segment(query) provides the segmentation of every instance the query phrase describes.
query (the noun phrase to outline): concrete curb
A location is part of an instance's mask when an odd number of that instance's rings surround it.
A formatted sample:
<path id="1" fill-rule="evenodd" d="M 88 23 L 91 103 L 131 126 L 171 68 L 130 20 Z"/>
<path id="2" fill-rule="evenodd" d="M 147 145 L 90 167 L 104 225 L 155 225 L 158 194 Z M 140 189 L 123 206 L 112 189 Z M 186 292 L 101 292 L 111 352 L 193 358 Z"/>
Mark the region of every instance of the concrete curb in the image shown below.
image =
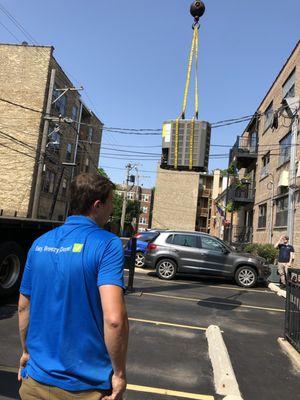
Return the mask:
<path id="1" fill-rule="evenodd" d="M 242 399 L 238 385 L 225 343 L 223 339 L 222 334 L 219 327 L 214 325 L 208 327 L 206 333 L 206 337 L 208 342 L 209 352 L 209 356 L 211 360 L 212 365 L 214 374 L 214 379 L 215 387 L 217 394 L 226 396 L 225 399 L 228 400 L 242 400 Z"/>
<path id="2" fill-rule="evenodd" d="M 275 292 L 278 296 L 286 298 L 286 291 L 279 288 L 276 284 L 272 283 L 271 283 L 267 285 L 269 286 L 268 287 L 271 291 Z"/>
<path id="3" fill-rule="evenodd" d="M 282 338 L 278 338 L 277 341 L 279 344 L 284 353 L 286 353 L 290 359 L 294 367 L 297 371 L 299 374 L 300 372 L 300 355 L 298 352 L 286 339 Z"/>

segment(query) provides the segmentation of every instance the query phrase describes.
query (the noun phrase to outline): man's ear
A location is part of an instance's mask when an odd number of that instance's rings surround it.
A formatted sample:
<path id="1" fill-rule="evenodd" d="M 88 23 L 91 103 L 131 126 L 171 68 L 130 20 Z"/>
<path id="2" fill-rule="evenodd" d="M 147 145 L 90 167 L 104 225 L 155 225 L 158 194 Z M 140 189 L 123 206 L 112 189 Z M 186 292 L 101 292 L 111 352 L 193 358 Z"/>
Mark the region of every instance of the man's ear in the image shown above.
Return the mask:
<path id="1" fill-rule="evenodd" d="M 95 207 L 93 208 L 100 208 L 102 206 L 102 202 L 99 200 L 97 200 L 95 201 L 93 206 Z"/>

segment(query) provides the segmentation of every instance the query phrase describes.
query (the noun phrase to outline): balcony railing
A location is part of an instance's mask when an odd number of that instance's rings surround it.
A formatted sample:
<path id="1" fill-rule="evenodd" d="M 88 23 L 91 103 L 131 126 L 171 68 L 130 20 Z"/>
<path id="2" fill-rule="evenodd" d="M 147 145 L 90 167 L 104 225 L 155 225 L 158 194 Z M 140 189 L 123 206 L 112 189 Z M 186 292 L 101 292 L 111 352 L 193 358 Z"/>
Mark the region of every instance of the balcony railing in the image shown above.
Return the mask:
<path id="1" fill-rule="evenodd" d="M 239 226 L 232 226 L 231 231 L 231 243 L 234 244 L 244 244 L 251 243 L 252 241 L 253 231 L 253 227 L 247 226 L 241 226 L 237 225 Z"/>
<path id="2" fill-rule="evenodd" d="M 254 200 L 255 190 L 251 187 L 247 185 L 244 186 L 246 187 L 240 188 L 236 188 L 234 185 L 229 188 L 229 192 L 228 199 L 229 200 L 236 203 L 245 203 L 245 204 L 254 202 Z"/>
<path id="3" fill-rule="evenodd" d="M 204 207 L 199 207 L 198 210 L 199 215 L 202 216 L 207 217 L 209 213 L 209 209 Z"/>
<path id="4" fill-rule="evenodd" d="M 207 198 L 211 197 L 212 191 L 212 189 L 205 189 L 200 187 L 199 196 L 202 197 L 207 197 Z"/>
<path id="5" fill-rule="evenodd" d="M 238 136 L 235 144 L 232 149 L 231 154 L 231 162 L 235 157 L 238 162 L 238 168 L 248 168 L 253 161 L 253 160 L 257 159 L 258 151 L 258 142 L 256 136 L 248 137 Z"/>

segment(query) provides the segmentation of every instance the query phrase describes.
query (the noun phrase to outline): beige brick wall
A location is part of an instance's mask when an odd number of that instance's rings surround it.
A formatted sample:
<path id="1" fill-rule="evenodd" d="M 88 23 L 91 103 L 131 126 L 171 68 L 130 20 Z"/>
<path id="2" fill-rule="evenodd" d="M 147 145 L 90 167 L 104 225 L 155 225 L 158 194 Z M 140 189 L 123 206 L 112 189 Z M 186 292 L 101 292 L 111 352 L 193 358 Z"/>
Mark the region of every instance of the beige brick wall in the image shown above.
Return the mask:
<path id="1" fill-rule="evenodd" d="M 166 170 L 158 168 L 156 187 L 154 199 L 154 205 L 152 227 L 155 228 L 181 230 L 195 230 L 197 208 L 199 185 L 199 173 L 182 171 L 176 171 Z"/>
<path id="2" fill-rule="evenodd" d="M 291 129 L 289 119 L 282 117 L 279 120 L 279 129 L 273 130 L 270 128 L 265 131 L 264 122 L 264 116 L 261 120 L 259 128 L 259 144 L 256 174 L 256 196 L 254 210 L 254 242 L 265 243 L 269 243 L 270 225 L 271 195 L 272 189 L 271 181 L 274 181 L 274 186 L 275 196 L 279 194 L 278 189 L 278 184 L 282 171 L 289 170 L 290 165 L 289 161 L 283 165 L 279 166 L 279 143 L 281 139 L 289 133 Z M 273 110 L 277 109 L 281 107 L 282 97 L 282 86 L 296 66 L 296 96 L 300 96 L 300 44 L 298 47 L 292 55 L 286 66 L 283 69 L 269 92 L 259 108 L 259 112 L 265 112 L 271 102 L 273 101 Z M 300 220 L 299 191 L 296 200 L 295 227 L 294 242 L 297 252 L 300 252 Z M 258 229 L 259 205 L 267 203 L 267 221 L 266 228 Z M 263 178 L 261 177 L 262 165 L 262 158 L 269 150 L 271 154 L 269 168 L 269 170 L 274 176 L 269 175 Z M 283 233 L 286 233 L 286 227 L 277 227 L 273 225 L 273 234 L 272 243 L 274 244 Z M 300 156 L 299 151 L 300 139 L 298 134 L 297 159 L 298 161 Z M 276 205 L 273 206 L 273 220 L 275 225 Z"/>
<path id="3" fill-rule="evenodd" d="M 35 112 L 0 101 L 0 161 L 1 175 L 0 210 L 2 209 L 5 215 L 13 215 L 17 210 L 18 216 L 28 216 L 33 199 L 35 180 L 35 165 L 41 140 L 44 123 L 43 114 Z M 0 60 L 1 64 L 0 77 L 0 97 L 19 104 L 45 112 L 49 86 L 49 81 L 51 69 L 56 69 L 55 87 L 64 88 L 75 87 L 53 57 L 51 47 L 18 46 L 12 45 L 0 45 Z M 63 191 L 63 181 L 67 182 L 67 190 L 70 185 L 72 168 L 65 166 L 60 187 L 58 185 L 64 162 L 73 162 L 77 132 L 75 124 L 51 122 L 49 133 L 59 124 L 60 144 L 59 149 L 54 150 L 52 146 L 47 146 L 44 166 L 42 190 L 40 194 L 38 216 L 42 218 L 48 218 L 53 200 L 54 193 L 58 190 L 58 196 L 53 217 L 54 220 L 65 216 L 67 196 Z M 89 172 L 95 171 L 98 165 L 100 146 L 102 135 L 102 123 L 91 111 L 84 107 L 86 118 L 84 122 L 93 126 L 92 144 L 87 142 L 87 125 L 81 126 L 78 156 L 79 167 L 75 172 L 79 173 L 85 170 L 86 159 L 89 159 Z M 78 120 L 81 101 L 80 93 L 76 91 L 69 91 L 63 96 L 66 100 L 66 105 L 64 117 L 72 118 L 73 105 L 78 107 Z M 50 193 L 46 193 L 43 189 L 46 169 L 55 174 L 54 190 Z M 67 160 L 67 151 L 68 144 L 72 145 L 71 158 Z M 59 115 L 52 106 L 51 116 Z"/>
<path id="4" fill-rule="evenodd" d="M 31 192 L 31 187 L 34 171 L 36 151 L 38 140 L 41 130 L 41 114 L 0 101 L 0 162 L 1 178 L 0 207 L 6 215 L 12 215 L 17 211 L 19 216 L 27 216 Z M 42 111 L 44 106 L 45 91 L 48 77 L 48 66 L 52 47 L 41 47 L 6 45 L 0 45 L 0 97 L 10 101 L 24 106 Z M 9 135 L 16 140 L 12 140 L 4 135 Z M 26 142 L 24 144 L 16 141 Z"/>

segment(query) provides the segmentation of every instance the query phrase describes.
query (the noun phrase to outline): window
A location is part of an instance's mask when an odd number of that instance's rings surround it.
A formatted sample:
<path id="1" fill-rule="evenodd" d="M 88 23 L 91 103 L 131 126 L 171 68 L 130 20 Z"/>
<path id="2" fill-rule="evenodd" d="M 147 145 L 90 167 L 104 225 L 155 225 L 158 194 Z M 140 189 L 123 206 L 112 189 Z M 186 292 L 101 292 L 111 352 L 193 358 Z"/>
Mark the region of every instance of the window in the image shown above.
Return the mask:
<path id="1" fill-rule="evenodd" d="M 85 165 L 85 172 L 88 173 L 89 171 L 89 160 L 90 159 L 86 158 Z"/>
<path id="2" fill-rule="evenodd" d="M 173 244 L 174 235 L 169 235 L 171 236 L 168 236 L 167 240 L 166 238 L 166 243 L 171 244 Z"/>
<path id="3" fill-rule="evenodd" d="M 70 144 L 67 144 L 66 159 L 67 161 L 71 161 L 72 151 L 72 144 L 68 143 Z"/>
<path id="4" fill-rule="evenodd" d="M 48 169 L 47 168 L 44 174 L 43 189 L 43 191 L 46 193 L 53 193 L 54 191 L 55 177 L 56 177 L 55 173 L 51 171 Z"/>
<path id="5" fill-rule="evenodd" d="M 142 194 L 142 202 L 149 202 L 149 195 L 145 194 Z"/>
<path id="6" fill-rule="evenodd" d="M 296 70 L 294 69 L 284 84 L 282 88 L 282 95 L 283 99 L 296 96 L 295 95 L 295 86 Z"/>
<path id="7" fill-rule="evenodd" d="M 134 200 L 135 194 L 134 192 L 128 192 L 127 195 L 127 199 L 132 200 Z"/>
<path id="8" fill-rule="evenodd" d="M 268 176 L 269 172 L 270 154 L 270 152 L 269 152 L 263 156 L 262 159 L 262 165 L 261 174 L 261 178 Z"/>
<path id="9" fill-rule="evenodd" d="M 271 103 L 268 107 L 265 112 L 264 129 L 267 130 L 270 126 L 272 122 L 273 118 L 273 102 L 271 102 Z"/>
<path id="10" fill-rule="evenodd" d="M 93 129 L 94 128 L 90 127 L 88 129 L 88 143 L 91 144 L 92 144 L 93 138 Z"/>
<path id="11" fill-rule="evenodd" d="M 75 105 L 73 105 L 72 110 L 72 116 L 71 114 L 72 120 L 77 121 L 78 111 L 78 107 Z"/>
<path id="12" fill-rule="evenodd" d="M 280 147 L 279 154 L 280 152 L 279 161 L 279 165 L 281 165 L 290 160 L 291 142 L 291 132 L 289 132 L 289 134 L 284 137 L 279 143 Z"/>
<path id="13" fill-rule="evenodd" d="M 266 204 L 259 205 L 259 209 L 258 224 L 258 228 L 265 228 L 266 226 L 267 208 L 267 204 L 265 203 Z"/>
<path id="14" fill-rule="evenodd" d="M 68 182 L 66 178 L 64 178 L 62 182 L 62 196 L 65 197 L 66 197 L 67 191 Z"/>
<path id="15" fill-rule="evenodd" d="M 146 214 L 148 210 L 148 207 L 144 206 L 142 208 L 142 212 Z"/>
<path id="16" fill-rule="evenodd" d="M 140 217 L 139 222 L 141 224 L 145 224 L 143 225 L 147 224 L 146 218 L 144 217 Z"/>
<path id="17" fill-rule="evenodd" d="M 53 105 L 55 111 L 60 115 L 65 116 L 66 107 L 67 99 L 66 94 L 61 95 L 63 92 L 63 90 L 61 90 L 57 87 L 55 87 L 53 91 L 53 101 L 55 101 L 55 103 Z"/>
<path id="18" fill-rule="evenodd" d="M 176 234 L 175 234 L 173 238 L 173 244 L 176 245 L 180 246 L 197 248 L 197 237 L 192 235 Z"/>
<path id="19" fill-rule="evenodd" d="M 48 131 L 48 137 L 47 148 L 57 153 L 59 152 L 60 145 L 61 141 L 61 136 L 59 132 L 59 126 L 57 125 L 50 124 Z"/>
<path id="20" fill-rule="evenodd" d="M 275 226 L 287 226 L 288 210 L 288 196 L 286 196 L 276 200 L 276 213 Z"/>
<path id="21" fill-rule="evenodd" d="M 202 249 L 204 249 L 218 252 L 223 253 L 225 249 L 225 247 L 218 241 L 208 236 L 201 236 L 201 244 Z"/>

